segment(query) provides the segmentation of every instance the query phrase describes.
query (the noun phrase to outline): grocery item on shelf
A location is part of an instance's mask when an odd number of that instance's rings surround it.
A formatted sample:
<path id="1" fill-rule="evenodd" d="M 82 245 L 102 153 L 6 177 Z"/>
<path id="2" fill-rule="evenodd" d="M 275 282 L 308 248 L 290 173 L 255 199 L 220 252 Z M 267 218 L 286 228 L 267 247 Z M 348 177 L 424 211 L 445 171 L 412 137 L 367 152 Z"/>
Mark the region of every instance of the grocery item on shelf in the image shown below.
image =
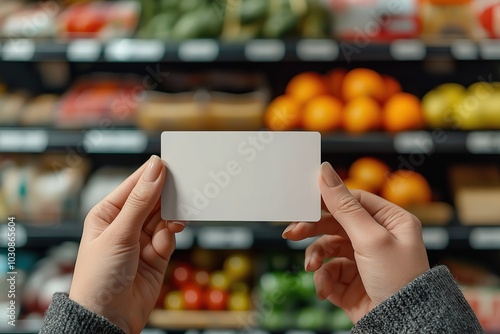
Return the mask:
<path id="1" fill-rule="evenodd" d="M 427 180 L 420 173 L 410 170 L 398 170 L 394 171 L 383 161 L 378 158 L 369 156 L 356 159 L 344 173 L 342 168 L 338 168 L 344 183 L 348 189 L 358 189 L 370 192 L 379 195 L 391 202 L 404 208 L 414 214 L 425 225 L 444 225 L 448 224 L 453 216 L 454 211 L 451 205 L 445 202 L 433 200 L 433 196 L 431 188 Z"/>
<path id="2" fill-rule="evenodd" d="M 462 259 L 446 257 L 440 261 L 447 266 L 459 284 L 462 291 L 466 299 L 473 310 L 486 333 L 497 333 L 500 329 L 500 277 L 495 273 L 491 269 L 480 263 Z"/>
<path id="3" fill-rule="evenodd" d="M 4 126 L 7 125 L 16 125 L 19 123 L 23 110 L 27 103 L 29 98 L 27 94 L 23 92 L 16 92 L 14 93 L 5 93 L 0 96 L 0 125 Z"/>
<path id="4" fill-rule="evenodd" d="M 256 310 L 260 320 L 260 325 L 264 330 L 277 331 L 291 329 L 316 331 L 333 330 L 347 330 L 352 327 L 352 323 L 342 310 L 333 306 L 329 301 L 318 301 L 316 294 L 313 273 L 304 271 L 302 266 L 303 256 L 288 252 L 287 254 L 277 253 L 267 254 L 265 270 L 260 277 L 258 287 L 259 302 Z"/>
<path id="5" fill-rule="evenodd" d="M 51 126 L 54 122 L 55 111 L 56 111 L 59 100 L 59 96 L 52 94 L 42 94 L 28 101 L 21 115 L 19 121 L 20 125 L 25 126 Z"/>
<path id="6" fill-rule="evenodd" d="M 500 3 L 495 0 L 475 0 L 472 4 L 479 18 L 479 21 L 484 31 L 484 35 L 489 38 L 500 38 L 500 28 L 498 25 L 500 18 Z"/>
<path id="7" fill-rule="evenodd" d="M 142 101 L 145 88 L 140 78 L 133 75 L 120 76 L 102 73 L 79 79 L 61 98 L 57 112 L 55 122 L 58 127 L 65 128 L 74 128 L 78 129 L 92 127 L 106 128 L 120 126 L 127 126 L 134 125 L 137 108 Z"/>
<path id="8" fill-rule="evenodd" d="M 314 38 L 327 36 L 329 20 L 319 1 L 248 0 L 236 1 L 225 0 L 215 1 L 200 0 L 180 1 L 174 0 L 157 2 L 142 0 L 142 16 L 138 36 L 144 38 L 155 38 L 173 40 L 179 40 L 203 38 L 220 38 L 224 40 L 245 40 L 255 38 L 271 38 L 304 37 Z"/>
<path id="9" fill-rule="evenodd" d="M 421 29 L 420 25 L 419 0 L 404 0 L 395 2 L 387 0 L 363 1 L 361 5 L 359 1 L 353 0 L 343 0 L 341 1 L 328 1 L 330 11 L 333 18 L 332 31 L 332 35 L 343 40 L 352 41 L 357 43 L 354 49 L 347 50 L 355 52 L 364 46 L 375 41 L 389 41 L 404 38 L 418 38 Z"/>
<path id="10" fill-rule="evenodd" d="M 91 174 L 80 194 L 80 209 L 79 216 L 83 219 L 93 207 L 110 193 L 128 177 L 133 173 L 133 169 L 123 167 L 119 168 L 107 167 L 102 167 Z"/>
<path id="11" fill-rule="evenodd" d="M 314 72 L 305 72 L 295 75 L 286 85 L 285 94 L 278 96 L 268 105 L 265 115 L 265 126 L 269 129 L 274 131 L 301 129 L 326 133 L 339 130 L 344 130 L 349 133 L 358 134 L 374 131 L 384 130 L 391 132 L 418 130 L 424 128 L 424 119 L 419 99 L 414 95 L 403 92 L 401 85 L 396 78 L 386 75 L 382 75 L 371 69 L 365 68 L 356 68 L 349 71 L 341 68 L 335 68 L 324 75 Z"/>
<path id="12" fill-rule="evenodd" d="M 465 130 L 500 129 L 500 83 L 496 82 L 491 82 L 482 81 L 471 84 L 468 88 L 456 83 L 445 83 L 428 92 L 422 99 L 422 109 L 427 123 L 430 127 L 439 128 L 447 128 Z"/>
<path id="13" fill-rule="evenodd" d="M 107 1 L 103 2 L 99 1 L 73 4 L 66 8 L 57 19 L 58 32 L 61 38 L 90 38 L 107 39 L 114 38 L 129 37 L 133 35 L 138 25 L 141 8 L 139 1 Z"/>
<path id="14" fill-rule="evenodd" d="M 162 85 L 162 91 L 148 91 L 144 101 L 140 104 L 137 116 L 137 125 L 143 129 L 156 131 L 175 130 L 258 130 L 262 128 L 264 111 L 269 99 L 269 89 L 262 74 L 255 73 L 235 72 L 233 73 L 217 71 L 195 74 L 175 74 L 166 78 Z"/>
<path id="15" fill-rule="evenodd" d="M 53 294 L 57 292 L 69 292 L 78 250 L 78 243 L 66 242 L 48 249 L 45 256 L 37 261 L 30 269 L 28 278 L 23 286 L 19 286 L 19 290 L 21 297 L 23 313 L 19 317 L 22 319 L 30 318 L 34 319 L 38 318 L 42 318 L 52 299 Z"/>
<path id="16" fill-rule="evenodd" d="M 62 7 L 54 3 L 47 3 L 41 2 L 34 4 L 27 4 L 17 0 L 18 5 L 12 5 L 10 1 L 7 1 L 7 7 L 6 11 L 10 14 L 1 19 L 1 32 L 4 37 L 13 38 L 23 37 L 34 38 L 44 38 L 56 36 L 57 27 L 55 18 L 59 15 Z M 5 5 L 2 2 L 2 7 Z"/>
<path id="17" fill-rule="evenodd" d="M 497 165 L 486 166 L 474 165 L 457 165 L 451 167 L 449 172 L 450 182 L 454 196 L 455 204 L 460 222 L 465 225 L 500 225 L 500 208 L 498 204 L 500 200 L 500 170 Z"/>
<path id="18" fill-rule="evenodd" d="M 477 19 L 473 10 L 471 0 L 426 0 L 422 2 L 421 14 L 422 22 L 422 36 L 427 39 L 444 40 L 452 38 L 469 38 L 473 37 L 474 32 L 477 28 Z"/>
<path id="19" fill-rule="evenodd" d="M 3 161 L 1 166 L 0 182 L 1 186 L 0 190 L 3 194 L 8 211 L 20 221 L 32 223 L 55 224 L 74 217 L 78 208 L 78 197 L 89 169 L 89 162 L 82 157 L 75 158 L 65 155 L 46 154 L 39 157 L 18 157 Z"/>

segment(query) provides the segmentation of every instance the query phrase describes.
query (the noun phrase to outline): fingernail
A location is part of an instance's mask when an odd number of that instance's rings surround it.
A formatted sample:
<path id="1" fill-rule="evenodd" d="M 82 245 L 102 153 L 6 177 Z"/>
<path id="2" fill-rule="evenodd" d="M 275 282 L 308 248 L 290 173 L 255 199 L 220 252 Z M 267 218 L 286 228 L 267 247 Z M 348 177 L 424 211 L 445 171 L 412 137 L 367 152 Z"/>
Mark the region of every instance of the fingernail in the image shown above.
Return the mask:
<path id="1" fill-rule="evenodd" d="M 296 222 L 294 222 L 287 226 L 287 228 L 283 231 L 282 236 L 282 238 L 287 239 L 286 234 L 291 231 L 296 227 L 298 223 Z"/>
<path id="2" fill-rule="evenodd" d="M 185 227 L 187 226 L 187 223 L 186 222 L 178 221 L 171 221 L 172 223 L 180 226 Z"/>
<path id="3" fill-rule="evenodd" d="M 342 183 L 342 181 L 329 162 L 324 162 L 321 166 L 321 173 L 322 177 L 326 184 L 330 187 L 334 187 Z"/>
<path id="4" fill-rule="evenodd" d="M 310 258 L 306 257 L 305 259 L 305 263 L 304 265 L 305 271 L 309 271 L 309 268 Z"/>
<path id="5" fill-rule="evenodd" d="M 158 156 L 154 155 L 150 157 L 150 159 L 147 167 L 143 174 L 143 180 L 147 182 L 152 182 L 156 180 L 159 176 L 161 172 L 162 168 L 164 168 L 164 166 L 161 160 Z"/>

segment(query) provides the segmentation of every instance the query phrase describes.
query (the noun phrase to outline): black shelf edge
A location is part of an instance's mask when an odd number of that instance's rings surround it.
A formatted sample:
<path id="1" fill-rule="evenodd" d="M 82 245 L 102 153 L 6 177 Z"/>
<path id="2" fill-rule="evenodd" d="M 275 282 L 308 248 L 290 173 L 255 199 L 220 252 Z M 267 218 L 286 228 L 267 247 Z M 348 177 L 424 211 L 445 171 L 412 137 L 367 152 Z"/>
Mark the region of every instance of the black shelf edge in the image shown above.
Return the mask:
<path id="1" fill-rule="evenodd" d="M 0 39 L 0 61 L 58 61 L 81 62 L 271 62 L 289 61 L 310 62 L 325 62 L 338 61 L 342 62 L 361 61 L 418 61 L 436 58 L 448 58 L 458 60 L 500 60 L 500 40 L 485 40 L 481 41 L 461 40 L 452 41 L 445 44 L 429 44 L 417 39 L 399 40 L 388 43 L 365 43 L 345 41 L 339 41 L 332 39 L 303 39 L 291 40 L 269 39 L 258 39 L 241 42 L 227 42 L 215 39 L 186 40 L 178 42 L 147 39 L 126 38 L 103 41 L 89 39 L 61 40 Z"/>
<path id="2" fill-rule="evenodd" d="M 354 135 L 341 132 L 326 134 L 322 136 L 322 154 L 345 153 L 374 154 L 378 153 L 423 154 L 443 153 L 448 154 L 473 154 L 496 155 L 500 154 L 500 131 L 453 131 L 432 130 L 428 131 L 415 131 L 392 134 L 381 132 L 377 132 Z M 37 153 L 52 152 L 78 154 L 159 154 L 161 146 L 160 139 L 160 133 L 149 133 L 139 129 L 93 130 L 63 130 L 36 128 L 12 128 L 0 127 L 0 153 Z"/>
<path id="3" fill-rule="evenodd" d="M 295 242 L 283 239 L 281 235 L 287 224 L 256 222 L 249 222 L 243 223 L 239 222 L 217 223 L 203 222 L 201 223 L 190 223 L 183 232 L 177 235 L 177 250 L 184 250 L 189 249 L 195 246 L 206 249 L 223 250 L 232 249 L 236 250 L 253 249 L 286 249 L 305 250 L 316 238 L 311 238 L 299 242 Z M 456 225 L 434 226 L 424 225 L 423 230 L 424 242 L 428 250 L 464 249 L 487 250 L 500 250 L 500 221 L 498 226 L 462 226 Z M 20 223 L 16 225 L 17 243 L 17 248 L 28 248 L 45 247 L 67 241 L 80 242 L 83 225 L 79 222 L 66 222 L 61 224 L 50 226 L 38 226 Z M 6 240 L 0 240 L 0 247 L 6 247 Z M 0 232 L 5 227 L 0 226 Z"/>

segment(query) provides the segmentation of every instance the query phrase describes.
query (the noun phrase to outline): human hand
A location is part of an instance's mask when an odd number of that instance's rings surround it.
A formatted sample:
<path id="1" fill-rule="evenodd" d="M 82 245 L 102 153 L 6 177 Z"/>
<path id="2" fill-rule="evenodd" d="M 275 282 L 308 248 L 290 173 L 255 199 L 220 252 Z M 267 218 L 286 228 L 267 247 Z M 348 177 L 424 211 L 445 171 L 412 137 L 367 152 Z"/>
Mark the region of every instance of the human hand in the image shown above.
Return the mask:
<path id="1" fill-rule="evenodd" d="M 69 298 L 90 310 L 103 316 L 127 333 L 140 333 L 144 327 L 158 297 L 168 263 L 175 246 L 174 233 L 184 230 L 184 223 L 168 222 L 162 220 L 160 210 L 160 197 L 166 174 L 165 166 L 159 157 L 153 156 L 110 194 L 93 208 L 86 217 Z"/>
<path id="2" fill-rule="evenodd" d="M 292 240 L 300 240 L 310 237 L 324 235 L 315 240 L 305 251 L 305 270 L 315 272 L 314 277 L 317 294 L 320 299 L 327 299 L 344 310 L 351 320 L 355 323 L 371 310 L 394 294 L 417 277 L 430 269 L 421 231 L 421 223 L 417 218 L 405 210 L 373 194 L 364 191 L 356 190 L 349 192 L 329 163 L 323 163 L 321 167 L 320 188 L 324 204 L 330 213 L 324 213 L 319 223 L 291 223 L 283 233 L 283 237 Z M 322 263 L 331 258 L 328 262 Z"/>

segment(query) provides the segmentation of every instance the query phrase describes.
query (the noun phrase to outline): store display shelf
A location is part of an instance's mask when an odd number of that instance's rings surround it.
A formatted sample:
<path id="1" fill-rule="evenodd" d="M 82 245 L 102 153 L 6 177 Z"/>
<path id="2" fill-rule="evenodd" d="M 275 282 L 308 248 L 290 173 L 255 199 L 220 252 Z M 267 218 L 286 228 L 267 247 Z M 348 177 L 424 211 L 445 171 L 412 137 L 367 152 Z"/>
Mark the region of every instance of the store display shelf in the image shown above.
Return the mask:
<path id="1" fill-rule="evenodd" d="M 281 235 L 287 224 L 255 222 L 211 223 L 192 222 L 182 233 L 177 234 L 177 250 L 189 249 L 195 246 L 206 249 L 217 249 L 221 250 L 230 249 L 240 250 L 244 249 L 273 248 L 279 248 L 303 250 L 316 239 L 312 238 L 301 241 L 292 241 L 283 239 Z M 444 226 L 423 226 L 423 236 L 427 249 L 431 250 L 454 249 L 500 250 L 500 224 L 496 226 L 464 226 L 452 224 Z M 82 225 L 78 223 L 67 223 L 50 226 L 37 226 L 20 223 L 16 225 L 16 243 L 17 248 L 28 247 L 45 247 L 49 244 L 57 244 L 64 241 L 79 241 L 82 233 Z M 0 225 L 0 235 L 7 236 L 6 225 Z M 7 242 L 6 238 L 0 238 L 0 247 L 7 247 Z"/>
<path id="2" fill-rule="evenodd" d="M 51 40 L 12 39 L 0 41 L 0 61 L 59 61 L 82 62 L 270 62 L 293 61 L 309 62 L 352 61 L 415 61 L 444 57 L 460 60 L 500 60 L 500 41 L 494 40 L 473 41 L 469 40 L 457 40 L 442 44 L 427 44 L 417 39 L 398 40 L 388 43 L 357 41 L 351 42 L 328 39 L 303 39 L 287 41 L 276 39 L 259 39 L 242 42 L 228 42 L 212 39 L 189 40 L 178 42 L 174 42 L 151 39 L 116 39 L 105 41 L 90 39 L 80 39 L 64 41 Z"/>
<path id="3" fill-rule="evenodd" d="M 352 135 L 341 132 L 326 134 L 322 136 L 322 153 L 354 153 L 367 154 L 371 153 L 430 154 L 435 152 L 442 153 L 477 154 L 500 154 L 500 131 L 445 131 L 439 130 L 405 132 L 394 134 L 379 132 Z M 147 133 L 139 129 L 128 129 L 102 130 L 96 129 L 75 131 L 65 130 L 54 130 L 39 128 L 0 128 L 0 152 L 7 153 L 38 153 L 51 152 L 85 154 L 132 154 L 153 153 L 158 154 L 160 150 L 160 133 Z"/>

